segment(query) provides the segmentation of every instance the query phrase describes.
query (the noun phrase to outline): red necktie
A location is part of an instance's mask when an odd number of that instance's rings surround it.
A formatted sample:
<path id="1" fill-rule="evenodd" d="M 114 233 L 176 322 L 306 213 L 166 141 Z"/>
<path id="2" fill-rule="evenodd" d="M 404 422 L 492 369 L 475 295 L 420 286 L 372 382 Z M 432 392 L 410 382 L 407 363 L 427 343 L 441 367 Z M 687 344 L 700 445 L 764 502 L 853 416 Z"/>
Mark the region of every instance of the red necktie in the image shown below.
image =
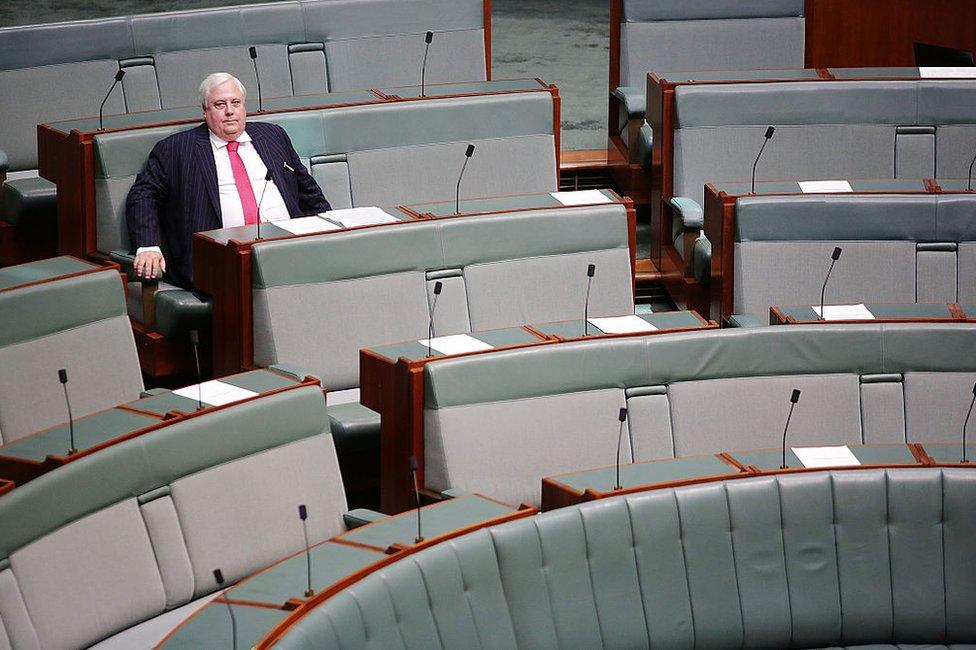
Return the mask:
<path id="1" fill-rule="evenodd" d="M 235 182 L 243 209 L 245 224 L 250 225 L 256 224 L 259 219 L 258 207 L 251 182 L 243 162 L 238 152 L 239 142 L 231 141 L 226 145 Z"/>

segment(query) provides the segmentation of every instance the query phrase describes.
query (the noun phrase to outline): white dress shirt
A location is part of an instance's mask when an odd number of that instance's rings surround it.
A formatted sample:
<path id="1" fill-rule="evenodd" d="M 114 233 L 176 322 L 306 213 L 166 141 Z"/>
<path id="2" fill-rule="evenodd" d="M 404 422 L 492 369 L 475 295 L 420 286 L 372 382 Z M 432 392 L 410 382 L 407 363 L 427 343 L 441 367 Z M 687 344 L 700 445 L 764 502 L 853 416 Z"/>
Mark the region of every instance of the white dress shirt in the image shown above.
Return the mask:
<path id="1" fill-rule="evenodd" d="M 259 217 L 264 222 L 289 219 L 288 211 L 280 192 L 272 179 L 265 185 L 266 167 L 253 145 L 251 137 L 245 130 L 236 140 L 240 144 L 238 151 L 250 179 L 256 200 L 259 205 Z M 222 223 L 223 228 L 245 225 L 243 208 L 234 178 L 226 142 L 210 131 L 209 135 L 216 166 L 218 191 Z M 138 247 L 136 254 L 149 251 L 162 252 L 159 246 Z"/>

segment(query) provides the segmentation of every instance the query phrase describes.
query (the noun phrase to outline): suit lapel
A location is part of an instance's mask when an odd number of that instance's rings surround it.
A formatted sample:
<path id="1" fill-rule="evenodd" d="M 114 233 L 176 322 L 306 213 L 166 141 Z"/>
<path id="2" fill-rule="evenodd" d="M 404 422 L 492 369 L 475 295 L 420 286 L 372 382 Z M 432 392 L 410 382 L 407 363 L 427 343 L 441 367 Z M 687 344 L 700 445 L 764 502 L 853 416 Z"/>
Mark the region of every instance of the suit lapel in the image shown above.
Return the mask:
<path id="1" fill-rule="evenodd" d="M 275 147 L 268 140 L 262 132 L 257 129 L 251 129 L 247 124 L 246 129 L 251 137 L 255 150 L 264 163 L 267 169 L 271 171 L 272 179 L 279 191 L 286 205 L 289 215 L 297 215 L 299 211 L 294 194 L 286 190 L 290 186 L 284 177 L 283 160 L 275 156 Z"/>
<path id="2" fill-rule="evenodd" d="M 195 149 L 195 155 L 197 162 L 197 167 L 203 179 L 204 186 L 214 214 L 217 218 L 218 228 L 222 217 L 219 200 L 216 167 L 212 148 L 209 137 L 209 131 L 206 125 L 202 125 L 202 129 L 198 134 Z"/>

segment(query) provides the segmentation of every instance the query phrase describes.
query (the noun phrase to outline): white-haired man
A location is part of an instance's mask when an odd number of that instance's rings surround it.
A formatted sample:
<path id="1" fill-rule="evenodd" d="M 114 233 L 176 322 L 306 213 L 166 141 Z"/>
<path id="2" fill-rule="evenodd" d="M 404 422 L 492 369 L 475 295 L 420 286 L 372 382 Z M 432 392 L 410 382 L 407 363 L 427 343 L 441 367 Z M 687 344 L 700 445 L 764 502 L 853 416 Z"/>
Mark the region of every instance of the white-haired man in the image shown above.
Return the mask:
<path id="1" fill-rule="evenodd" d="M 227 73 L 214 73 L 204 79 L 199 88 L 205 124 L 170 136 L 157 143 L 129 192 L 126 204 L 126 221 L 132 247 L 136 249 L 135 268 L 139 276 L 151 278 L 167 272 L 175 285 L 192 287 L 192 234 L 197 231 L 250 224 L 324 212 L 330 207 L 317 183 L 307 172 L 284 130 L 272 123 L 246 123 L 245 88 L 238 79 Z M 264 182 L 269 171 L 271 182 Z"/>

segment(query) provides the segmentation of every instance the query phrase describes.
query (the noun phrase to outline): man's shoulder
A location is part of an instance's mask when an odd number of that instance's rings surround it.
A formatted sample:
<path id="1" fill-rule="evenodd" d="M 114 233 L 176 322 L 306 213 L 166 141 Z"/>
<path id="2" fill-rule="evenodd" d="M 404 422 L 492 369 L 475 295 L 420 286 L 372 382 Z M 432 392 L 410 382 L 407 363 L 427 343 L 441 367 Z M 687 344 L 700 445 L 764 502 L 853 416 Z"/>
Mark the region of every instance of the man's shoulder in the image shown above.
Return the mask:
<path id="1" fill-rule="evenodd" d="M 162 139 L 156 144 L 156 148 L 170 148 L 207 137 L 208 130 L 206 124 L 202 124 L 191 128 L 179 131 L 168 136 Z"/>
<path id="2" fill-rule="evenodd" d="M 287 137 L 285 130 L 280 126 L 276 124 L 268 122 L 247 122 L 245 129 L 252 137 L 258 136 Z"/>

